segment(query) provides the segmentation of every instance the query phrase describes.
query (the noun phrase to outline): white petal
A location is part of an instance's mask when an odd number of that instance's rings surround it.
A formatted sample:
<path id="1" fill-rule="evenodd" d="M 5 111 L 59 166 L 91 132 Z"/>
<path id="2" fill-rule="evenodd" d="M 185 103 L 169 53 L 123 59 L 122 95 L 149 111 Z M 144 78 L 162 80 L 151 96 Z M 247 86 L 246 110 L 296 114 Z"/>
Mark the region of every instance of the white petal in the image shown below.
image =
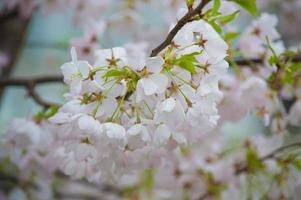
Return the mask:
<path id="1" fill-rule="evenodd" d="M 75 65 L 73 63 L 69 62 L 70 63 L 66 63 L 61 66 L 61 70 L 64 77 L 64 80 L 65 82 L 71 79 L 72 75 L 77 73 L 77 69 Z"/>
<path id="2" fill-rule="evenodd" d="M 85 115 L 81 117 L 80 116 L 78 123 L 80 129 L 84 131 L 87 131 L 89 133 L 96 133 L 100 131 L 100 126 L 99 122 L 92 117 L 92 116 Z"/>
<path id="3" fill-rule="evenodd" d="M 95 53 L 96 60 L 95 65 L 98 66 L 106 66 L 107 64 L 107 63 L 106 59 L 111 58 L 112 51 L 110 50 L 112 49 L 99 49 L 101 50 L 96 50 Z"/>
<path id="4" fill-rule="evenodd" d="M 117 84 L 113 82 L 112 84 L 106 84 L 105 87 L 108 92 L 106 94 L 107 98 L 108 97 L 114 98 L 120 96 L 124 94 L 124 91 L 126 91 L 126 85 L 122 82 Z"/>
<path id="5" fill-rule="evenodd" d="M 155 93 L 157 90 L 158 89 L 157 84 L 152 81 L 152 79 L 148 78 L 143 78 L 139 80 L 138 83 L 139 85 L 139 81 L 142 86 L 144 91 L 144 92 L 146 95 L 150 95 L 155 94 Z"/>
<path id="6" fill-rule="evenodd" d="M 68 122 L 70 119 L 70 114 L 61 112 L 56 113 L 54 116 L 53 115 L 50 119 L 49 117 L 49 121 L 53 123 L 60 124 Z"/>
<path id="7" fill-rule="evenodd" d="M 118 58 L 122 58 L 121 59 L 126 57 L 126 52 L 125 48 L 121 47 L 114 47 L 112 50 L 114 57 L 118 59 Z"/>
<path id="8" fill-rule="evenodd" d="M 80 162 L 86 159 L 87 159 L 88 155 L 89 157 L 90 151 L 89 145 L 82 143 L 80 144 L 78 144 L 75 149 L 75 152 L 76 160 Z"/>
<path id="9" fill-rule="evenodd" d="M 104 130 L 105 131 L 107 136 L 110 138 L 115 139 L 121 139 L 125 138 L 126 132 L 124 128 L 125 127 L 120 126 L 119 124 L 111 123 L 110 122 L 108 123 L 103 124 Z"/>
<path id="10" fill-rule="evenodd" d="M 127 133 L 130 135 L 137 135 L 142 131 L 142 127 L 144 127 L 140 124 L 136 124 L 134 125 L 128 129 Z"/>
<path id="11" fill-rule="evenodd" d="M 162 102 L 161 107 L 162 111 L 166 112 L 170 112 L 175 108 L 176 102 L 174 98 L 171 97 L 167 99 Z"/>
<path id="12" fill-rule="evenodd" d="M 187 142 L 187 141 L 185 137 L 182 133 L 176 132 L 175 131 L 172 135 L 172 136 L 174 139 L 175 140 L 180 144 L 185 144 L 186 146 Z"/>
<path id="13" fill-rule="evenodd" d="M 97 111 L 96 116 L 97 117 L 103 116 L 110 117 L 113 113 L 118 105 L 118 104 L 115 98 L 105 98 L 102 102 L 100 106 Z"/>
<path id="14" fill-rule="evenodd" d="M 146 128 L 141 124 L 135 124 L 127 131 L 128 137 L 127 136 L 128 141 L 127 143 L 129 148 L 134 150 L 135 149 L 140 148 L 144 146 L 146 142 L 150 141 L 150 137 Z"/>
<path id="15" fill-rule="evenodd" d="M 78 78 L 73 79 L 70 84 L 70 89 L 72 94 L 80 94 L 80 93 L 82 89 L 82 82 L 80 77 L 76 77 Z"/>
<path id="16" fill-rule="evenodd" d="M 166 125 L 162 124 L 158 126 L 154 134 L 154 144 L 157 146 L 165 145 L 168 141 L 171 135 L 171 133 L 169 129 Z"/>
<path id="17" fill-rule="evenodd" d="M 217 60 L 221 60 L 225 58 L 227 54 L 228 45 L 222 40 L 218 39 L 214 40 L 208 40 L 205 44 L 205 51 L 208 52 L 209 55 L 216 58 Z"/>
<path id="18" fill-rule="evenodd" d="M 88 78 L 90 70 L 90 66 L 88 62 L 84 61 L 79 61 L 78 64 L 78 70 L 79 70 L 81 74 L 84 79 Z"/>
<path id="19" fill-rule="evenodd" d="M 73 46 L 71 49 L 71 53 L 72 61 L 76 66 L 77 64 L 77 60 L 78 62 L 76 50 Z"/>
<path id="20" fill-rule="evenodd" d="M 163 74 L 154 74 L 148 77 L 152 80 L 153 84 L 154 82 L 157 86 L 157 88 L 156 93 L 160 94 L 164 93 L 167 88 L 168 84 L 168 80 L 167 76 L 166 76 Z"/>
<path id="21" fill-rule="evenodd" d="M 163 58 L 161 57 L 151 57 L 147 59 L 146 62 L 146 66 L 151 72 L 156 74 L 160 73 L 161 69 L 162 71 L 162 66 L 164 62 Z"/>

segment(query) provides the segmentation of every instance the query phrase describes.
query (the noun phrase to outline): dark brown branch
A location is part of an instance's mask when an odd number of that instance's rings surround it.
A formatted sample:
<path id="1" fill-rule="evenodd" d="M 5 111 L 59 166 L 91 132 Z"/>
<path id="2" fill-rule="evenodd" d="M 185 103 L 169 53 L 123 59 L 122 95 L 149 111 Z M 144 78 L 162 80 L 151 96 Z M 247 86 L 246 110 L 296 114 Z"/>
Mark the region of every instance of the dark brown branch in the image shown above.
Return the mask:
<path id="1" fill-rule="evenodd" d="M 22 18 L 19 16 L 19 12 L 17 7 L 16 7 L 12 9 L 4 9 L 0 14 L 0 51 L 4 53 L 5 56 L 7 56 L 7 61 L 2 68 L 0 75 L 0 79 L 5 77 L 9 77 L 21 53 L 25 43 L 30 22 L 31 22 L 31 15 L 26 18 Z M 1 103 L 3 91 L 4 90 L 0 89 L 0 103 Z"/>
<path id="2" fill-rule="evenodd" d="M 292 148 L 297 147 L 301 147 L 301 142 L 296 142 L 298 143 L 294 143 L 284 146 L 283 146 L 277 149 L 272 152 L 261 158 L 260 157 L 260 161 L 262 161 L 262 162 L 267 160 L 275 158 L 277 155 L 277 154 L 281 153 L 286 150 Z M 244 166 L 236 170 L 236 175 L 239 175 L 240 174 L 248 171 L 248 166 L 246 165 L 242 165 Z"/>
<path id="3" fill-rule="evenodd" d="M 63 79 L 62 76 L 46 76 L 42 77 L 38 77 L 29 79 L 15 78 L 10 79 L 4 78 L 6 79 L 0 79 L 0 88 L 4 88 L 6 86 L 18 86 L 25 87 L 25 88 L 28 92 L 28 94 L 36 103 L 40 105 L 44 108 L 46 109 L 52 106 L 59 106 L 54 103 L 50 103 L 42 99 L 38 93 L 37 93 L 35 88 L 37 84 L 51 83 L 58 82 L 62 82 Z"/>
<path id="4" fill-rule="evenodd" d="M 18 17 L 19 13 L 17 9 L 18 8 L 15 8 L 11 10 L 8 10 L 0 12 L 0 22 L 7 20 L 8 20 Z"/>
<path id="5" fill-rule="evenodd" d="M 212 0 L 202 0 L 200 4 L 194 9 L 190 10 L 179 20 L 175 26 L 169 33 L 166 38 L 162 43 L 152 50 L 150 57 L 156 56 L 159 53 L 172 42 L 173 39 L 178 32 L 184 25 L 190 21 L 191 21 L 192 17 L 193 17 L 198 14 L 201 15 L 202 9 Z"/>
<path id="6" fill-rule="evenodd" d="M 264 62 L 264 60 L 259 58 L 248 59 L 242 58 L 237 58 L 233 61 L 238 65 L 243 66 L 247 66 L 251 64 L 263 64 Z M 301 62 L 301 55 L 297 55 L 293 56 L 290 56 L 285 58 L 285 60 L 290 60 L 292 62 Z"/>
<path id="7" fill-rule="evenodd" d="M 51 83 L 62 82 L 63 80 L 63 76 L 57 75 L 59 76 L 45 76 L 29 78 L 6 78 L 0 79 L 0 87 L 7 86 L 26 86 L 32 83 L 37 84 L 42 84 Z"/>
<path id="8" fill-rule="evenodd" d="M 46 109 L 51 107 L 52 106 L 59 106 L 53 103 L 49 103 L 41 98 L 39 94 L 36 91 L 35 87 L 35 83 L 33 82 L 29 83 L 31 84 L 26 85 L 26 88 L 28 92 L 28 95 L 32 97 L 32 98 L 36 103 L 40 105 Z"/>

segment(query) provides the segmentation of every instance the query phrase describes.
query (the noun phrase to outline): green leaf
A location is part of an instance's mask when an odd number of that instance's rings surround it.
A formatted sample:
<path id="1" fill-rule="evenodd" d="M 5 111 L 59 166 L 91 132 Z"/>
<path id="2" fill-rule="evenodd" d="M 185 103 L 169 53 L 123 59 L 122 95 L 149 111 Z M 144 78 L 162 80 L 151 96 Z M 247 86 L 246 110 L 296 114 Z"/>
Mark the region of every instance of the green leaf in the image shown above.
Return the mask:
<path id="1" fill-rule="evenodd" d="M 148 190 L 152 190 L 154 183 L 154 170 L 150 169 L 146 169 L 144 172 L 142 182 L 142 186 L 143 186 Z"/>
<path id="2" fill-rule="evenodd" d="M 191 73 L 196 73 L 195 66 L 193 63 L 198 61 L 197 60 L 195 57 L 195 55 L 199 55 L 200 53 L 201 52 L 196 52 L 194 53 L 189 54 L 182 56 L 183 57 L 177 59 L 175 62 L 175 64 L 188 71 Z"/>
<path id="3" fill-rule="evenodd" d="M 125 70 L 114 69 L 110 70 L 103 75 L 103 77 L 107 78 L 110 77 L 117 77 L 127 75 L 127 74 L 126 70 Z"/>
<path id="4" fill-rule="evenodd" d="M 276 79 L 276 75 L 277 74 L 273 73 L 268 77 L 267 81 L 268 79 L 268 82 L 272 82 Z"/>
<path id="5" fill-rule="evenodd" d="M 236 38 L 240 33 L 238 32 L 228 32 L 230 33 L 226 33 L 224 37 L 225 42 L 226 41 L 229 41 Z"/>
<path id="6" fill-rule="evenodd" d="M 275 64 L 279 63 L 279 59 L 276 53 L 276 52 L 271 45 L 271 43 L 268 37 L 269 36 L 264 37 L 266 38 L 266 43 L 268 44 L 266 44 L 268 49 L 272 52 L 272 56 L 270 57 L 268 61 L 271 66 L 274 64 Z"/>
<path id="7" fill-rule="evenodd" d="M 236 11 L 228 15 L 221 16 L 216 19 L 221 23 L 226 24 L 232 22 L 234 19 L 235 21 L 235 19 L 240 12 L 239 10 Z"/>
<path id="8" fill-rule="evenodd" d="M 196 52 L 197 53 L 187 54 L 178 59 L 178 61 L 186 61 L 197 62 L 196 58 L 193 56 L 200 54 Z"/>
<path id="9" fill-rule="evenodd" d="M 257 5 L 256 4 L 256 0 L 228 0 L 234 2 L 240 6 L 241 7 L 248 11 L 251 15 L 256 16 L 258 13 Z"/>
<path id="10" fill-rule="evenodd" d="M 180 61 L 178 65 L 182 68 L 190 72 L 191 73 L 195 74 L 196 73 L 195 66 L 193 63 L 187 60 L 182 60 L 184 61 Z"/>
<path id="11" fill-rule="evenodd" d="M 291 65 L 286 69 L 288 70 L 292 73 L 294 73 L 300 70 L 301 70 L 301 63 L 295 63 Z"/>
<path id="12" fill-rule="evenodd" d="M 299 53 L 294 51 L 288 50 L 287 50 L 285 51 L 282 53 L 281 52 L 281 56 L 293 56 Z"/>
<path id="13" fill-rule="evenodd" d="M 295 159 L 292 161 L 292 165 L 294 166 L 299 170 L 301 170 L 301 160 Z"/>
<path id="14" fill-rule="evenodd" d="M 266 38 L 266 41 L 268 49 L 272 52 L 273 56 L 277 58 L 277 56 L 276 52 L 273 48 L 270 41 L 268 36 L 264 37 Z"/>
<path id="15" fill-rule="evenodd" d="M 53 106 L 49 108 L 44 114 L 45 118 L 47 119 L 53 116 L 57 113 L 58 109 L 58 107 L 57 106 Z"/>
<path id="16" fill-rule="evenodd" d="M 195 0 L 186 0 L 186 4 L 188 8 L 192 8 Z"/>
<path id="17" fill-rule="evenodd" d="M 268 59 L 269 65 L 273 66 L 272 65 L 277 63 L 278 61 L 278 60 L 277 56 L 272 56 Z"/>
<path id="18" fill-rule="evenodd" d="M 35 115 L 34 117 L 35 121 L 39 122 L 44 119 L 48 119 L 56 114 L 58 110 L 58 107 L 56 106 L 51 106 L 50 108 L 45 111 L 42 111 Z"/>
<path id="19" fill-rule="evenodd" d="M 212 14 L 211 12 L 212 16 L 218 15 L 219 7 L 220 9 L 221 1 L 219 0 L 214 0 L 213 8 L 212 9 Z"/>
<path id="20" fill-rule="evenodd" d="M 287 84 L 292 84 L 294 82 L 295 78 L 296 71 L 297 73 L 301 68 L 301 63 L 295 63 L 285 68 L 285 73 L 283 77 L 282 78 L 282 83 Z"/>
<path id="21" fill-rule="evenodd" d="M 221 35 L 222 33 L 222 28 L 213 20 L 211 20 L 210 22 L 209 20 L 209 24 L 215 29 L 215 31 Z"/>
<path id="22" fill-rule="evenodd" d="M 262 160 L 261 161 L 257 153 L 254 149 L 250 148 L 248 150 L 247 148 L 246 154 L 246 158 L 248 166 L 248 168 L 249 172 L 253 173 L 259 170 L 265 169 L 263 168 L 265 167 L 264 164 Z"/>

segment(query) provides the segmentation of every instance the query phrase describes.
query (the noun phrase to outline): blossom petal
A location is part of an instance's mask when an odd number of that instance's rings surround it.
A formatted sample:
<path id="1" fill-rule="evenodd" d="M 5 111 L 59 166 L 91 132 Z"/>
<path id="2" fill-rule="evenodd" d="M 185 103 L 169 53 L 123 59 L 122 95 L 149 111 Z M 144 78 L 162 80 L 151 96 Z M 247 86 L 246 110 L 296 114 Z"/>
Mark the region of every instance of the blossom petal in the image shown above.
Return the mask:
<path id="1" fill-rule="evenodd" d="M 160 73 L 161 69 L 162 71 L 162 66 L 164 62 L 163 58 L 158 56 L 159 57 L 151 57 L 146 60 L 146 65 L 148 69 L 149 70 L 153 73 L 157 74 Z"/>
<path id="2" fill-rule="evenodd" d="M 156 84 L 157 90 L 156 88 L 156 93 L 160 94 L 164 93 L 167 88 L 168 84 L 168 80 L 167 76 L 166 76 L 163 74 L 154 74 L 149 77 L 152 81 L 152 82 Z"/>
<path id="3" fill-rule="evenodd" d="M 171 97 L 167 99 L 162 102 L 161 107 L 162 111 L 169 112 L 170 112 L 175 108 L 176 102 L 174 98 Z"/>
<path id="4" fill-rule="evenodd" d="M 84 79 L 88 78 L 90 70 L 90 66 L 88 62 L 84 61 L 79 61 L 78 64 L 78 70 L 79 70 L 81 74 Z"/>
<path id="5" fill-rule="evenodd" d="M 103 124 L 104 130 L 106 134 L 109 138 L 116 139 L 123 139 L 125 137 L 126 133 L 126 132 L 123 126 L 120 125 L 115 123 L 109 123 L 111 122 Z"/>
<path id="6" fill-rule="evenodd" d="M 75 65 L 71 62 L 67 63 L 66 63 L 61 66 L 61 70 L 64 77 L 64 81 L 67 82 L 71 79 L 72 75 L 77 73 L 77 69 Z"/>
<path id="7" fill-rule="evenodd" d="M 148 78 L 144 78 L 139 80 L 138 85 L 139 83 L 140 82 L 143 88 L 145 95 L 150 95 L 155 94 L 155 93 L 157 90 L 158 89 L 157 84 L 152 81 L 152 79 Z"/>
<path id="8" fill-rule="evenodd" d="M 156 146 L 160 146 L 165 145 L 168 141 L 171 135 L 171 133 L 169 129 L 166 125 L 162 124 L 160 124 L 157 128 L 154 134 L 154 143 Z"/>

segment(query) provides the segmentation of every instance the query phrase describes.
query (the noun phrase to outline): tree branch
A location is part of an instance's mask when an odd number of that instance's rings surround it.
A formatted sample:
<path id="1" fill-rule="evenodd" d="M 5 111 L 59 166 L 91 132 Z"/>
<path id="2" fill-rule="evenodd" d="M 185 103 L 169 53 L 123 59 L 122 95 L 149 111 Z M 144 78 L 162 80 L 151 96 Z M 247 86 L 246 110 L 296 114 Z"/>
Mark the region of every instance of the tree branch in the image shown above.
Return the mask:
<path id="1" fill-rule="evenodd" d="M 42 99 L 38 93 L 36 92 L 35 88 L 37 84 L 41 84 L 57 82 L 62 82 L 63 78 L 62 76 L 45 76 L 43 77 L 39 77 L 28 79 L 17 78 L 13 79 L 0 79 L 0 88 L 4 88 L 6 86 L 19 86 L 23 87 L 27 90 L 28 94 L 36 103 L 40 105 L 45 109 L 46 109 L 52 106 L 60 106 L 54 103 L 50 103 Z"/>
<path id="2" fill-rule="evenodd" d="M 234 61 L 237 65 L 242 66 L 247 66 L 251 64 L 264 64 L 264 60 L 260 58 L 247 59 L 243 58 L 236 58 Z M 301 54 L 297 54 L 299 55 L 289 56 L 284 59 L 284 60 L 288 61 L 289 60 L 292 62 L 301 62 Z"/>
<path id="3" fill-rule="evenodd" d="M 28 78 L 8 78 L 0 79 L 0 87 L 7 86 L 26 86 L 33 83 L 36 85 L 37 84 L 42 84 L 59 82 L 63 82 L 63 76 L 59 75 L 55 76 L 55 75 L 51 76 L 44 76 Z"/>
<path id="4" fill-rule="evenodd" d="M 191 21 L 191 18 L 198 14 L 201 14 L 202 10 L 211 0 L 202 0 L 200 4 L 194 9 L 190 10 L 179 20 L 175 26 L 169 33 L 164 41 L 155 48 L 152 51 L 150 56 L 152 57 L 155 56 L 172 42 L 173 39 L 178 32 L 184 25 L 190 21 Z"/>
<path id="5" fill-rule="evenodd" d="M 261 158 L 260 157 L 260 161 L 262 161 L 262 162 L 267 160 L 275 158 L 276 155 L 283 152 L 284 151 L 291 148 L 297 147 L 301 147 L 301 142 L 296 142 L 298 143 L 294 143 L 284 146 L 283 146 L 273 151 L 265 156 Z M 238 175 L 240 174 L 248 171 L 248 166 L 246 165 L 242 165 L 244 166 L 236 170 L 235 174 Z"/>

